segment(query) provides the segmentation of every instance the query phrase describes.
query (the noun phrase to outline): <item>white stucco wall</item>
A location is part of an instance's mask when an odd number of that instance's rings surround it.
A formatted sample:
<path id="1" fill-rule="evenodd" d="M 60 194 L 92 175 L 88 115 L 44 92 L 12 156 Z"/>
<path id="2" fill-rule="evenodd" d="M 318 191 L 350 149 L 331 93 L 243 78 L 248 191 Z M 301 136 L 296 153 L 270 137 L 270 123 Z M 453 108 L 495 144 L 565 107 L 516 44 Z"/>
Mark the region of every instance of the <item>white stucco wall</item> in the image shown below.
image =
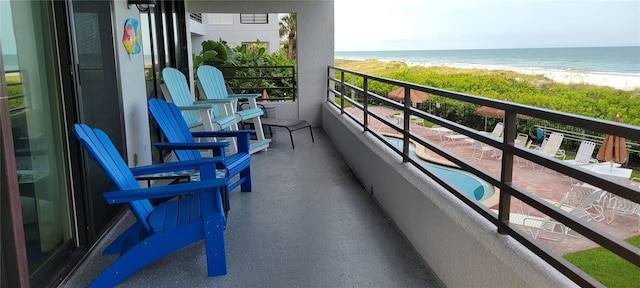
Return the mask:
<path id="1" fill-rule="evenodd" d="M 122 96 L 122 102 L 124 125 L 127 150 L 127 160 L 130 166 L 137 166 L 151 164 L 152 161 L 151 156 L 149 118 L 147 110 L 147 102 L 145 81 L 144 74 L 144 65 L 143 52 L 135 55 L 129 56 L 122 45 L 121 40 L 123 37 L 125 21 L 129 18 L 134 18 L 140 21 L 139 12 L 134 6 L 128 7 L 125 0 L 116 0 L 114 3 L 114 20 L 116 48 L 117 70 L 120 87 L 118 87 Z"/>
<path id="2" fill-rule="evenodd" d="M 240 24 L 240 14 L 232 14 L 233 24 L 213 24 L 209 23 L 210 13 L 204 13 L 202 16 L 203 25 L 198 25 L 200 30 L 197 35 L 192 35 L 193 49 L 193 53 L 200 53 L 201 49 L 201 42 L 197 42 L 195 36 L 201 41 L 208 40 L 218 41 L 220 39 L 226 40 L 230 47 L 240 46 L 244 42 L 255 42 L 258 38 L 261 42 L 268 43 L 269 53 L 276 53 L 279 49 L 279 35 L 278 14 L 274 13 L 268 15 L 268 24 Z"/>
<path id="3" fill-rule="evenodd" d="M 321 104 L 326 98 L 326 80 L 327 66 L 333 64 L 334 54 L 334 1 L 210 1 L 186 0 L 187 12 L 200 13 L 296 13 L 297 20 L 298 76 L 299 101 L 295 103 L 273 103 L 277 108 L 277 117 L 308 120 L 313 127 L 321 126 L 321 115 L 320 110 Z"/>
<path id="4" fill-rule="evenodd" d="M 365 188 L 369 190 L 384 210 L 443 282 L 449 287 L 576 287 L 578 286 L 512 238 L 497 233 L 495 225 L 482 217 L 434 181 L 428 178 L 410 164 L 402 163 L 402 158 L 368 133 L 363 133 L 362 128 L 349 118 L 339 114 L 339 110 L 325 102 L 322 109 L 323 128 L 334 143 Z"/>

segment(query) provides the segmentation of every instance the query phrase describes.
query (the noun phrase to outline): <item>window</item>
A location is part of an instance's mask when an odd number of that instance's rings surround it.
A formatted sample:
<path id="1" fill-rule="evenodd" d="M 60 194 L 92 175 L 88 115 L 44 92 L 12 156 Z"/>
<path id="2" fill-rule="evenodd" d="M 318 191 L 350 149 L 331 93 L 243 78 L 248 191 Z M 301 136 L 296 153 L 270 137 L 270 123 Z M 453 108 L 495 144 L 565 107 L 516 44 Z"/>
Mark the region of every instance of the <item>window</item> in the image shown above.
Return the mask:
<path id="1" fill-rule="evenodd" d="M 240 20 L 241 24 L 268 24 L 268 14 L 240 14 Z"/>

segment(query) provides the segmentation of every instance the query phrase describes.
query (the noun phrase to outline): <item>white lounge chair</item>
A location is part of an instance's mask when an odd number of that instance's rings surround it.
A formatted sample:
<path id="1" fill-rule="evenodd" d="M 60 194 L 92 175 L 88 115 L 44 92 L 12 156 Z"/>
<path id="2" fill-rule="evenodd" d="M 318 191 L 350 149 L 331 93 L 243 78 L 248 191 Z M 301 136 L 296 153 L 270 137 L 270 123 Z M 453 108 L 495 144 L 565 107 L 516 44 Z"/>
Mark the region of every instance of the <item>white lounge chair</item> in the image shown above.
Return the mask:
<path id="1" fill-rule="evenodd" d="M 563 153 L 561 152 L 560 147 L 564 138 L 564 134 L 556 132 L 552 132 L 551 134 L 543 143 L 539 148 L 540 149 L 535 149 L 536 152 L 544 156 L 551 157 L 563 157 Z M 532 163 L 533 170 L 538 171 L 542 171 L 544 167 L 542 166 L 538 169 L 536 169 L 536 164 Z"/>
<path id="2" fill-rule="evenodd" d="M 514 142 L 514 146 L 524 148 L 528 140 L 528 135 L 523 133 L 519 133 L 516 138 Z"/>
<path id="3" fill-rule="evenodd" d="M 596 146 L 596 143 L 591 141 L 583 140 L 580 145 L 577 151 L 575 159 L 568 160 L 564 160 L 565 162 L 576 165 L 586 165 L 594 163 L 597 163 L 597 159 L 591 158 Z"/>
<path id="4" fill-rule="evenodd" d="M 538 237 L 554 241 L 562 241 L 569 233 L 571 229 L 565 225 L 555 220 L 548 216 L 543 217 L 535 216 L 526 216 L 522 221 L 522 226 L 531 233 L 534 239 L 538 238 Z M 606 193 L 604 190 L 598 189 L 592 193 L 575 207 L 567 203 L 568 194 L 562 199 L 560 203 L 553 203 L 557 206 L 568 213 L 586 221 L 600 221 L 605 219 L 602 206 L 598 204 L 602 199 Z"/>
<path id="5" fill-rule="evenodd" d="M 586 183 L 581 183 L 577 184 L 572 184 L 572 187 L 570 191 L 566 193 L 566 198 L 565 202 L 570 205 L 576 206 L 583 202 L 593 193 L 601 189 Z"/>
<path id="6" fill-rule="evenodd" d="M 638 217 L 638 225 L 637 230 L 640 231 L 640 204 L 618 196 L 615 196 L 610 199 L 608 207 L 611 211 L 611 218 L 607 220 L 607 223 L 612 223 L 616 215 L 620 216 L 633 217 Z"/>
<path id="7" fill-rule="evenodd" d="M 502 137 L 502 136 L 504 129 L 504 125 L 501 121 L 494 126 L 493 132 L 492 130 L 491 135 L 493 137 Z"/>
<path id="8" fill-rule="evenodd" d="M 618 196 L 614 196 L 609 199 L 608 207 L 611 211 L 611 218 L 607 220 L 608 225 L 613 222 L 616 215 L 620 216 L 631 217 L 638 217 L 638 226 L 637 228 L 640 232 L 640 203 L 636 203 L 624 198 Z M 635 176 L 632 180 L 632 185 L 640 188 L 640 178 L 635 178 Z"/>
<path id="9" fill-rule="evenodd" d="M 479 160 L 483 160 L 482 159 L 485 153 L 491 151 L 493 154 L 494 148 L 492 146 L 479 141 L 474 141 L 473 144 L 473 149 L 472 158 Z"/>
<path id="10" fill-rule="evenodd" d="M 509 218 L 510 223 L 520 226 L 527 232 L 531 234 L 534 239 L 541 238 L 554 241 L 561 241 L 568 232 L 567 227 L 554 220 L 549 217 L 541 217 L 511 212 Z M 493 210 L 497 213 L 499 211 Z"/>

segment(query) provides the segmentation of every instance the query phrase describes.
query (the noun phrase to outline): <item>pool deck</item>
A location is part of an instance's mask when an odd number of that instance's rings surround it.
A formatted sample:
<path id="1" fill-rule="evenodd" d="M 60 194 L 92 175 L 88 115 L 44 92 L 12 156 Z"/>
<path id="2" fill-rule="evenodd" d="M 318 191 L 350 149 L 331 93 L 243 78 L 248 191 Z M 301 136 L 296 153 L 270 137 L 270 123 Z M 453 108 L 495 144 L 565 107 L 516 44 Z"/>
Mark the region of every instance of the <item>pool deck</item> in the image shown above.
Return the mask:
<path id="1" fill-rule="evenodd" d="M 568 178 L 547 169 L 535 172 L 530 165 L 523 166 L 527 162 L 522 159 L 515 159 L 513 175 L 513 183 L 533 193 L 538 196 L 551 202 L 560 202 L 563 196 L 571 189 L 572 181 Z M 485 152 L 485 156 L 480 160 L 473 158 L 473 147 L 471 143 L 465 143 L 463 139 L 448 139 L 435 134 L 428 128 L 411 123 L 412 132 L 462 158 L 491 174 L 499 176 L 501 167 L 501 160 L 495 157 L 491 157 L 491 152 Z M 623 239 L 640 234 L 638 230 L 638 217 L 624 217 L 616 216 L 613 222 L 607 225 L 606 221 L 590 222 L 596 227 Z M 570 232 L 570 237 L 566 237 L 560 242 L 538 238 L 538 240 L 550 249 L 561 255 L 598 246 L 597 245 L 574 232 Z M 420 146 L 415 152 L 422 158 L 447 165 L 453 164 L 434 152 Z M 398 134 L 393 129 L 370 116 L 369 121 L 370 128 L 384 134 Z M 511 209 L 512 213 L 528 214 L 538 212 L 526 207 L 519 200 L 513 200 Z M 383 107 L 368 107 L 377 114 L 388 119 L 399 111 Z M 492 197 L 482 202 L 485 206 L 492 209 L 497 209 L 499 190 Z M 362 112 L 354 108 L 345 108 L 346 112 L 358 119 L 362 119 Z M 605 208 L 605 214 L 608 218 L 611 212 Z M 401 123 L 401 121 L 390 121 L 394 123 Z"/>

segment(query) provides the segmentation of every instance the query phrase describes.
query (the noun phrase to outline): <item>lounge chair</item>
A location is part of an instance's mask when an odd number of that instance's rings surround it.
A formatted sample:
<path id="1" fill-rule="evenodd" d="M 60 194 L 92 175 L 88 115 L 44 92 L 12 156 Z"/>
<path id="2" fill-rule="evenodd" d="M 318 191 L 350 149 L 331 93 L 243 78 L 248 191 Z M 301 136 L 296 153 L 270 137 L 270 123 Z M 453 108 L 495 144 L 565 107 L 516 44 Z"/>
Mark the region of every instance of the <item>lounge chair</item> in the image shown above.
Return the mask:
<path id="1" fill-rule="evenodd" d="M 638 217 L 638 231 L 640 231 L 640 203 L 633 202 L 627 199 L 623 198 L 619 196 L 614 196 L 609 199 L 608 207 L 611 211 L 611 218 L 607 220 L 608 225 L 613 222 L 616 215 L 620 216 L 631 217 Z M 640 187 L 640 178 L 635 177 L 631 179 L 631 185 L 636 187 Z"/>
<path id="2" fill-rule="evenodd" d="M 199 149 L 214 149 L 213 156 L 223 156 L 223 159 L 218 163 L 217 168 L 223 170 L 223 177 L 227 177 L 237 179 L 228 186 L 228 192 L 232 191 L 240 185 L 243 192 L 251 192 L 252 188 L 251 181 L 249 143 L 249 135 L 256 132 L 252 130 L 222 131 L 209 131 L 191 132 L 188 127 L 177 106 L 173 103 L 168 103 L 159 99 L 150 99 L 148 107 L 153 120 L 160 129 L 169 143 L 159 143 L 155 145 L 160 149 L 167 149 L 172 150 L 178 160 L 183 161 L 203 159 Z M 225 145 L 224 143 L 208 142 L 195 143 L 194 137 L 199 138 L 222 137 L 233 137 L 237 139 L 238 149 L 237 153 L 227 156 L 224 149 L 218 148 Z M 225 197 L 225 212 L 228 208 L 228 198 Z"/>
<path id="3" fill-rule="evenodd" d="M 517 157 L 517 163 L 519 167 L 524 167 L 528 166 L 529 162 L 529 161 L 520 157 Z M 532 145 L 533 140 L 530 139 L 521 147 L 519 145 L 515 145 L 515 146 L 526 150 L 527 149 L 532 149 L 533 143 Z"/>
<path id="4" fill-rule="evenodd" d="M 564 138 L 564 134 L 556 132 L 552 132 L 548 138 L 543 141 L 542 145 L 538 148 L 533 150 L 540 155 L 550 157 L 564 157 L 563 151 L 561 153 L 560 147 Z M 542 166 L 538 169 L 536 169 L 536 165 L 531 162 L 533 170 L 538 171 L 542 171 L 544 167 Z"/>
<path id="5" fill-rule="evenodd" d="M 523 133 L 519 133 L 516 138 L 514 142 L 514 146 L 524 148 L 528 140 L 528 135 Z"/>
<path id="6" fill-rule="evenodd" d="M 479 141 L 474 141 L 472 145 L 473 149 L 472 158 L 479 160 L 483 160 L 482 159 L 486 152 L 492 151 L 492 156 L 495 150 L 496 149 L 492 146 Z"/>
<path id="7" fill-rule="evenodd" d="M 568 197 L 567 193 L 560 202 L 553 204 L 570 214 L 586 221 L 600 221 L 605 219 L 604 212 L 601 205 L 598 205 L 606 194 L 605 190 L 597 189 L 576 206 L 571 205 L 567 203 Z M 522 226 L 531 233 L 534 239 L 538 237 L 559 242 L 563 240 L 565 236 L 569 235 L 570 228 L 555 220 L 548 216 L 541 217 L 529 215 L 522 220 Z"/>
<path id="8" fill-rule="evenodd" d="M 494 128 L 490 134 L 491 137 L 498 138 L 502 137 L 502 136 L 504 129 L 504 125 L 502 122 L 498 122 L 494 127 Z"/>
<path id="9" fill-rule="evenodd" d="M 213 66 L 203 65 L 197 68 L 198 86 L 201 97 L 200 103 L 218 103 L 221 101 L 230 101 L 231 105 L 226 106 L 230 115 L 233 115 L 238 123 L 247 122 L 252 123 L 256 133 L 256 141 L 251 142 L 250 154 L 267 148 L 272 140 L 265 138 L 261 121 L 261 116 L 265 113 L 257 105 L 256 99 L 262 94 L 229 94 L 224 79 L 222 72 Z M 246 98 L 249 108 L 238 110 L 238 101 Z M 213 109 L 219 108 L 215 106 Z"/>
<path id="10" fill-rule="evenodd" d="M 109 204 L 127 203 L 137 221 L 120 235 L 104 250 L 102 254 L 121 254 L 88 287 L 113 287 L 140 269 L 173 252 L 204 239 L 208 276 L 223 275 L 227 273 L 225 252 L 224 233 L 226 222 L 221 196 L 221 188 L 226 187 L 228 183 L 228 178 L 215 178 L 215 163 L 222 158 L 216 158 L 151 165 L 145 167 L 148 172 L 161 172 L 197 169 L 210 180 L 182 183 L 166 186 L 147 188 L 140 188 L 134 176 L 106 134 L 102 131 L 83 124 L 74 124 L 73 131 L 78 139 L 113 182 L 117 190 L 103 193 L 104 197 Z M 150 203 L 150 199 L 164 198 L 173 197 L 170 201 L 164 202 L 155 207 Z"/>
<path id="11" fill-rule="evenodd" d="M 593 193 L 601 189 L 586 183 L 577 183 L 572 185 L 571 190 L 566 193 L 566 197 L 565 202 L 570 205 L 576 206 L 583 202 Z"/>
<path id="12" fill-rule="evenodd" d="M 233 114 L 229 112 L 232 104 L 232 100 L 209 101 L 206 103 L 194 100 L 189 88 L 185 75 L 177 69 L 171 67 L 167 67 L 162 70 L 164 83 L 161 87 L 164 96 L 167 101 L 175 103 L 180 109 L 189 129 L 194 130 L 212 131 L 223 130 L 238 130 L 237 120 Z M 237 147 L 234 139 L 231 139 L 231 147 L 233 152 Z"/>
<path id="13" fill-rule="evenodd" d="M 446 141 L 445 136 L 454 134 L 457 133 L 450 129 L 445 127 L 438 126 L 436 127 L 431 127 L 430 130 L 432 132 L 441 140 L 439 141 Z"/>
<path id="14" fill-rule="evenodd" d="M 565 162 L 576 165 L 586 165 L 595 163 L 599 162 L 596 159 L 592 158 L 592 156 L 596 146 L 596 143 L 591 141 L 583 140 L 580 145 L 577 151 L 575 159 L 568 160 L 564 160 Z"/>
<path id="15" fill-rule="evenodd" d="M 607 220 L 609 224 L 613 222 L 616 215 L 620 216 L 633 217 L 638 217 L 638 225 L 637 230 L 640 231 L 640 204 L 621 197 L 619 196 L 615 196 L 610 199 L 608 207 L 611 211 L 611 218 Z"/>

